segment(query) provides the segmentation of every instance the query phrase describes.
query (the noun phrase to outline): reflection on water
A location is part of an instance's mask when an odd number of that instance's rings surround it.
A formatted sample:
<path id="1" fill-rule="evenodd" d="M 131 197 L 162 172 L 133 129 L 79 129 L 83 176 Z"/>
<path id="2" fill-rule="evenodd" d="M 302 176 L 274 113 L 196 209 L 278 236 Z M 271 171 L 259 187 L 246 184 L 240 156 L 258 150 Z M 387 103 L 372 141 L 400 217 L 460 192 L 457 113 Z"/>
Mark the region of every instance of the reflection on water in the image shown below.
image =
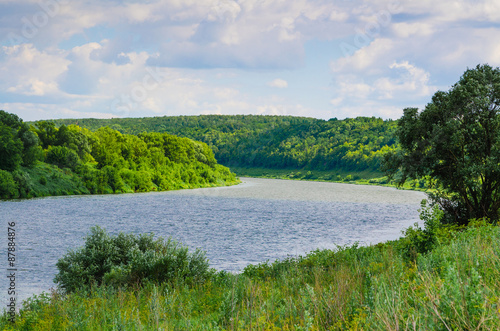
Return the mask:
<path id="1" fill-rule="evenodd" d="M 257 263 L 293 255 L 301 255 L 317 248 L 330 248 L 356 242 L 364 244 L 375 243 L 399 237 L 401 230 L 418 221 L 419 202 L 426 196 L 421 192 L 405 191 L 382 187 L 327 183 L 244 178 L 241 185 L 230 187 L 138 194 L 60 197 L 15 201 L 0 202 L 0 209 L 5 229 L 1 247 L 7 247 L 6 222 L 16 221 L 18 253 L 17 254 L 19 299 L 25 298 L 53 287 L 52 279 L 56 273 L 55 262 L 69 250 L 82 245 L 90 227 L 98 224 L 112 234 L 120 232 L 143 233 L 152 232 L 161 237 L 171 236 L 193 248 L 198 247 L 206 251 L 212 267 L 232 271 L 240 270 L 249 263 Z M 5 301 L 7 294 L 7 278 L 2 276 L 0 292 Z M 4 261 L 4 271 L 8 267 Z"/>

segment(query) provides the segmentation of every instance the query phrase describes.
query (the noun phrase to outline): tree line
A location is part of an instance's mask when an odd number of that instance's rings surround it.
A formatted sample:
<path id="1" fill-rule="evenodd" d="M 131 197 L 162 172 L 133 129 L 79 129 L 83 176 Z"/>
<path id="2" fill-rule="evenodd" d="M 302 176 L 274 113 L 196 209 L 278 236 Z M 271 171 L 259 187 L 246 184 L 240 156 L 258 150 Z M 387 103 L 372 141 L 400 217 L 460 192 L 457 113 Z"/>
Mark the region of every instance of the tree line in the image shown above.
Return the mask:
<path id="1" fill-rule="evenodd" d="M 227 168 L 218 164 L 211 149 L 204 143 L 164 133 L 144 133 L 137 135 L 123 134 L 108 127 L 102 127 L 94 132 L 76 125 L 62 125 L 58 127 L 52 121 L 37 121 L 30 126 L 17 116 L 0 110 L 0 197 L 5 198 L 29 197 L 42 195 L 43 187 L 65 175 L 75 182 L 78 192 L 65 192 L 69 194 L 86 193 L 112 193 L 156 191 L 230 184 L 237 181 L 235 175 Z M 44 195 L 54 195 L 50 192 Z"/>
<path id="2" fill-rule="evenodd" d="M 331 119 L 327 121 L 319 119 L 287 116 L 229 115 L 202 115 L 200 116 L 186 116 L 143 118 L 56 120 L 57 125 L 77 124 L 94 131 L 103 126 L 108 126 L 123 133 L 136 134 L 143 132 L 164 132 L 205 142 L 212 148 L 218 161 L 227 166 L 250 167 L 258 167 L 276 169 L 341 170 L 347 171 L 380 170 L 384 154 L 397 148 L 395 132 L 397 128 L 396 121 L 388 120 L 372 117 L 361 117 L 343 120 Z"/>

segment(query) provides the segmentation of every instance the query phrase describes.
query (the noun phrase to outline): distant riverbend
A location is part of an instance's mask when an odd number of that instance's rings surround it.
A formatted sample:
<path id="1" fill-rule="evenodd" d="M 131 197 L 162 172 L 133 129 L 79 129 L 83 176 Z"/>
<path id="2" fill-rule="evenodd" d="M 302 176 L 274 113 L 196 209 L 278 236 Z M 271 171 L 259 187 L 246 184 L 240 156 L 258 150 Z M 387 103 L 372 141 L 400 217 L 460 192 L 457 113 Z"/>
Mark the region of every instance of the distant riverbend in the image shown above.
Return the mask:
<path id="1" fill-rule="evenodd" d="M 300 255 L 318 248 L 331 248 L 356 242 L 371 244 L 398 238 L 402 230 L 418 221 L 419 202 L 426 197 L 422 192 L 398 190 L 394 188 L 333 183 L 249 178 L 241 178 L 243 183 L 237 186 L 135 194 L 71 196 L 0 202 L 0 208 L 5 230 L 8 222 L 16 222 L 17 260 L 18 275 L 17 284 L 20 300 L 54 287 L 52 280 L 57 271 L 55 262 L 69 250 L 82 246 L 91 226 L 99 225 L 112 234 L 123 232 L 139 234 L 153 232 L 158 236 L 167 237 L 171 236 L 192 248 L 200 248 L 206 251 L 212 267 L 236 272 L 248 265 L 293 255 Z M 3 276 L 0 286 L 7 289 L 7 278 Z M 2 247 L 7 248 L 7 235 L 2 238 Z M 1 296 L 5 302 L 7 293 L 4 289 Z"/>

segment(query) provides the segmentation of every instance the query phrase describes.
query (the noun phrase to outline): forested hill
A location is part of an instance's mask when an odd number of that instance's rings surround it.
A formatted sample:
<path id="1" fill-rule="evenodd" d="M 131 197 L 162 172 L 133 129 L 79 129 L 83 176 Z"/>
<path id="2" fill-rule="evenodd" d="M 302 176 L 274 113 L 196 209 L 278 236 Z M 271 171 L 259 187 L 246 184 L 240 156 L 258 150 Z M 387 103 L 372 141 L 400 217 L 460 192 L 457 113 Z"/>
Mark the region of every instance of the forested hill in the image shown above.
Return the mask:
<path id="1" fill-rule="evenodd" d="M 395 137 L 396 121 L 362 117 L 342 120 L 332 119 L 327 121 L 313 118 L 284 116 L 232 115 L 203 115 L 195 116 L 157 117 L 152 118 L 94 119 L 55 120 L 56 125 L 76 124 L 94 131 L 103 126 L 108 126 L 122 133 L 135 134 L 142 132 L 164 132 L 205 142 L 212 148 L 218 161 L 226 166 L 255 167 L 282 169 L 286 168 L 320 170 L 341 170 L 348 171 L 379 170 L 384 153 L 396 147 Z"/>
<path id="2" fill-rule="evenodd" d="M 54 123 L 45 121 L 37 122 L 30 126 L 15 115 L 0 110 L 0 198 L 10 198 L 74 194 L 142 192 L 226 185 L 238 183 L 234 174 L 227 168 L 217 163 L 212 150 L 204 143 L 164 133 L 123 134 L 108 127 L 103 127 L 93 132 L 75 125 L 63 125 L 58 128 Z"/>

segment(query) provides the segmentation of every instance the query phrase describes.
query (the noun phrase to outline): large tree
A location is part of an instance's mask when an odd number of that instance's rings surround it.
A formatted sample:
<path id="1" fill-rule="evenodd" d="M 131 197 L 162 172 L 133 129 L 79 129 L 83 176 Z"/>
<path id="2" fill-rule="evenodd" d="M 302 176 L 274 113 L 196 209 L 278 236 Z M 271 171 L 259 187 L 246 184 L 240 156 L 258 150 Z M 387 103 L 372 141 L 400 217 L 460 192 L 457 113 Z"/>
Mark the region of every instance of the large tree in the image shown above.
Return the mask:
<path id="1" fill-rule="evenodd" d="M 399 121 L 398 137 L 402 149 L 398 157 L 392 159 L 392 170 L 402 170 L 401 183 L 408 178 L 417 178 L 428 175 L 434 180 L 436 190 L 429 197 L 447 212 L 449 221 L 465 225 L 469 219 L 486 217 L 493 221 L 499 220 L 500 195 L 500 69 L 485 65 L 479 65 L 474 69 L 467 70 L 456 84 L 447 92 L 438 91 L 423 111 L 413 108 L 405 108 L 403 117 Z"/>
<path id="2" fill-rule="evenodd" d="M 33 165 L 41 156 L 41 149 L 39 145 L 39 140 L 36 134 L 31 130 L 29 126 L 25 123 L 16 115 L 0 110 L 0 169 L 12 171 L 16 169 L 21 164 L 28 167 Z"/>

